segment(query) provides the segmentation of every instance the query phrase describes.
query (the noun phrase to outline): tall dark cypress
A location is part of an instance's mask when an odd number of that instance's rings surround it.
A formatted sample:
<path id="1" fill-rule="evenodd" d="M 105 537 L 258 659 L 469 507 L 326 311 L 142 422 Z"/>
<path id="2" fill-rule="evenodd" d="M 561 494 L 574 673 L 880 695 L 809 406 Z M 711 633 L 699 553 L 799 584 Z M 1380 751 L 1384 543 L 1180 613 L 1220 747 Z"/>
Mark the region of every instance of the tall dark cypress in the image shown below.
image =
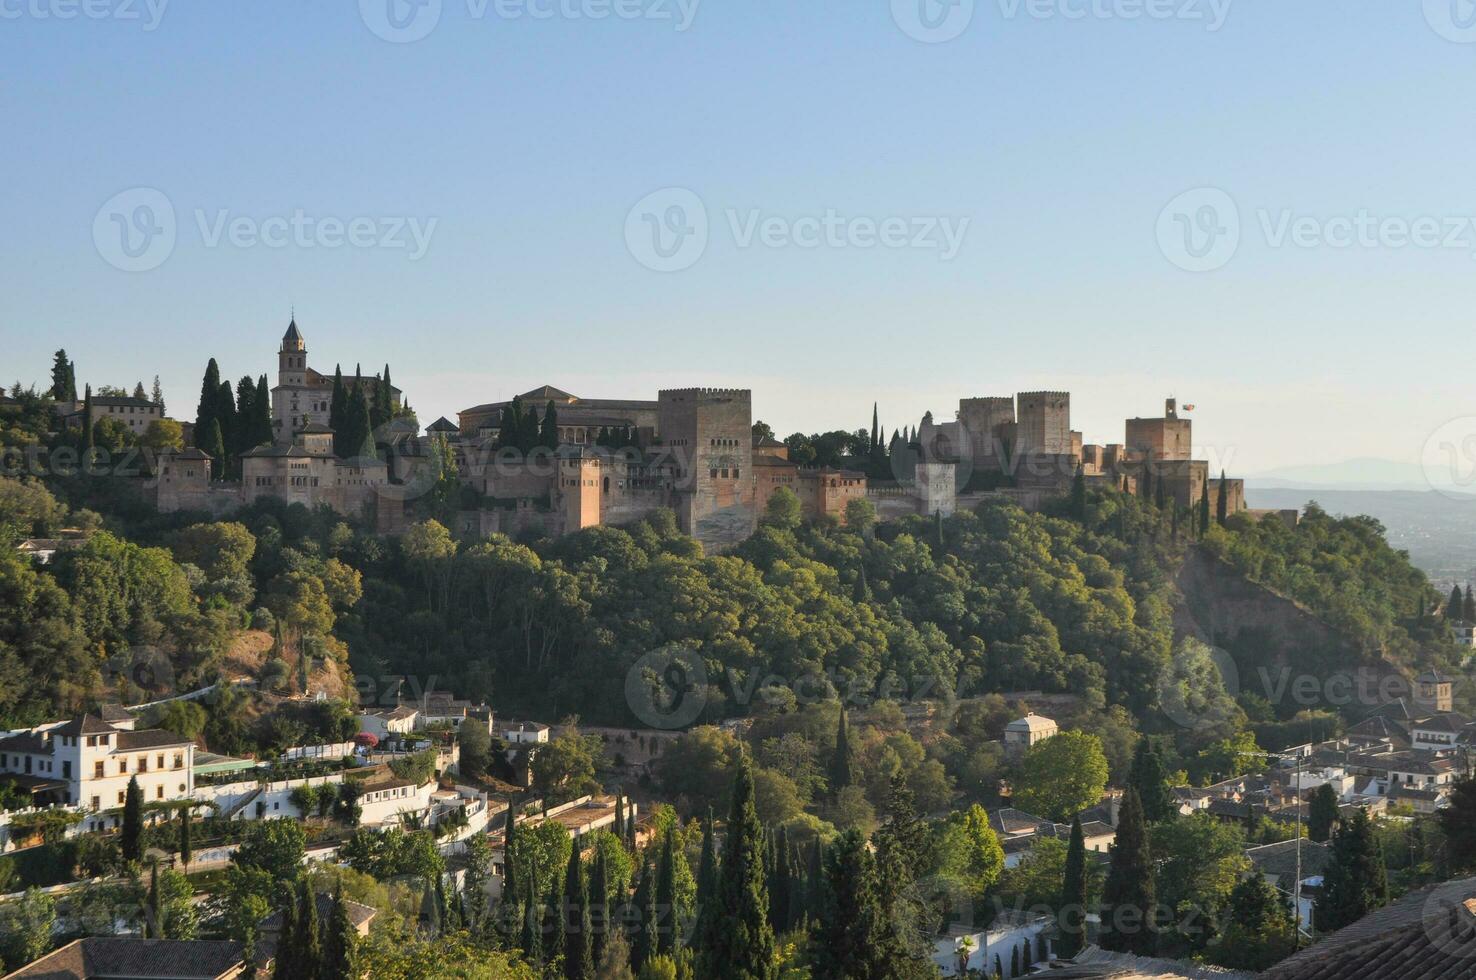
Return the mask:
<path id="1" fill-rule="evenodd" d="M 589 883 L 589 912 L 592 931 L 592 956 L 595 964 L 602 963 L 604 956 L 605 942 L 610 926 L 610 907 L 608 863 L 605 848 L 596 848 L 593 867 Z"/>
<path id="2" fill-rule="evenodd" d="M 51 395 L 58 402 L 75 401 L 75 384 L 72 366 L 64 349 L 60 349 L 55 352 L 52 373 Z"/>
<path id="3" fill-rule="evenodd" d="M 1065 864 L 1063 886 L 1057 913 L 1057 923 L 1060 934 L 1058 949 L 1061 958 L 1068 959 L 1080 952 L 1085 943 L 1087 889 L 1085 859 L 1084 836 L 1079 816 L 1073 817 Z"/>
<path id="4" fill-rule="evenodd" d="M 233 390 L 229 381 L 222 381 L 218 389 L 215 416 L 220 425 L 222 436 L 222 444 L 226 453 L 225 468 L 229 476 L 234 477 L 236 470 L 236 462 L 234 452 L 237 436 L 237 414 Z"/>
<path id="5" fill-rule="evenodd" d="M 1444 618 L 1450 622 L 1457 622 L 1461 620 L 1464 608 L 1463 595 L 1459 586 L 1454 585 L 1445 605 Z"/>
<path id="6" fill-rule="evenodd" d="M 565 874 L 561 919 L 566 919 L 564 953 L 564 975 L 567 980 L 595 980 L 594 971 L 593 942 L 589 895 L 580 852 L 580 841 L 576 838 L 573 843 Z"/>
<path id="7" fill-rule="evenodd" d="M 710 809 L 704 827 L 696 886 L 697 921 L 693 934 L 698 949 L 709 943 L 708 933 L 720 918 L 717 899 L 718 885 L 718 872 L 713 815 Z"/>
<path id="8" fill-rule="evenodd" d="M 765 869 L 763 865 L 764 835 L 756 812 L 751 762 L 745 753 L 740 762 L 734 786 L 719 879 L 719 895 L 722 919 L 714 933 L 715 941 L 699 951 L 697 975 L 715 980 L 773 980 L 777 975 L 774 953 L 774 935 L 768 921 L 768 901 Z"/>
<path id="9" fill-rule="evenodd" d="M 1156 952 L 1157 924 L 1152 919 L 1156 897 L 1151 855 L 1141 800 L 1133 787 L 1125 791 L 1115 839 L 1111 852 L 1111 862 L 1102 897 L 1100 946 L 1105 949 L 1151 957 Z"/>
<path id="10" fill-rule="evenodd" d="M 316 897 L 308 881 L 304 878 L 299 889 L 297 927 L 293 942 L 298 963 L 299 976 L 303 978 L 320 977 L 323 967 L 323 960 Z"/>
<path id="11" fill-rule="evenodd" d="M 521 933 L 519 945 L 529 963 L 540 966 L 545 962 L 543 943 L 543 917 L 535 883 L 537 878 L 536 862 L 532 862 L 521 880 L 523 887 L 523 897 L 520 905 L 521 915 L 518 923 Z"/>
<path id="12" fill-rule="evenodd" d="M 142 856 L 142 836 L 143 828 L 142 817 L 143 793 L 135 775 L 127 783 L 120 835 L 120 846 L 123 858 L 127 861 L 138 861 Z"/>
<path id="13" fill-rule="evenodd" d="M 1319 932 L 1333 931 L 1349 925 L 1388 902 L 1387 875 L 1382 854 L 1365 811 L 1359 809 L 1352 818 L 1339 824 L 1332 837 L 1329 862 L 1324 873 L 1322 891 L 1314 907 L 1314 923 Z"/>
<path id="14" fill-rule="evenodd" d="M 1168 783 L 1167 774 L 1155 745 L 1150 739 L 1143 737 L 1139 742 L 1135 752 L 1128 778 L 1128 784 L 1137 791 L 1143 807 L 1145 821 L 1150 824 L 1159 823 L 1173 818 L 1177 813 L 1177 801 Z"/>
<path id="15" fill-rule="evenodd" d="M 82 446 L 84 453 L 89 452 L 95 447 L 95 435 L 93 419 L 93 402 L 90 384 L 86 386 L 82 412 Z"/>
<path id="16" fill-rule="evenodd" d="M 1202 485 L 1202 491 L 1199 507 L 1198 534 L 1201 538 L 1208 533 L 1210 520 L 1209 486 L 1207 478 Z"/>
<path id="17" fill-rule="evenodd" d="M 331 914 L 325 930 L 323 947 L 323 980 L 359 980 L 356 954 L 358 937 L 340 887 L 334 896 Z"/>
<path id="18" fill-rule="evenodd" d="M 274 955 L 273 980 L 299 980 L 304 976 L 299 965 L 299 957 L 295 942 L 299 927 L 298 923 L 299 915 L 297 893 L 293 891 L 287 895 L 282 911 L 282 925 Z"/>
<path id="19" fill-rule="evenodd" d="M 194 430 L 196 447 L 208 453 L 209 449 L 202 445 L 200 440 L 209 433 L 211 421 L 217 419 L 218 409 L 218 392 L 221 381 L 219 367 L 213 356 L 209 360 L 203 377 Z"/>
<path id="20" fill-rule="evenodd" d="M 334 452 L 336 456 L 345 457 L 349 454 L 343 442 L 346 434 L 347 389 L 344 384 L 341 365 L 336 365 L 330 401 L 328 425 L 334 430 Z"/>
<path id="21" fill-rule="evenodd" d="M 825 888 L 824 875 L 824 866 L 825 848 L 817 833 L 810 847 L 806 875 L 806 889 L 804 907 L 804 914 L 808 921 L 814 922 L 822 902 Z"/>
<path id="22" fill-rule="evenodd" d="M 875 863 L 860 834 L 853 829 L 839 836 L 825 860 L 824 886 L 810 938 L 809 959 L 814 980 L 892 980 L 903 960 L 878 893 L 887 886 L 880 881 Z"/>
<path id="23" fill-rule="evenodd" d="M 672 955 L 676 949 L 679 938 L 677 934 L 675 868 L 676 863 L 675 842 L 675 827 L 669 827 L 663 838 L 659 860 L 655 899 L 658 918 L 657 922 L 656 951 L 662 955 Z"/>
<path id="24" fill-rule="evenodd" d="M 557 449 L 559 444 L 558 429 L 558 415 L 554 403 L 551 399 L 546 406 L 539 435 L 539 444 L 543 447 L 550 449 Z"/>
<path id="25" fill-rule="evenodd" d="M 187 872 L 193 857 L 192 826 L 191 809 L 187 806 L 181 812 L 178 840 L 178 851 L 181 862 Z"/>
<path id="26" fill-rule="evenodd" d="M 785 933 L 790 927 L 790 857 L 788 839 L 785 829 L 781 826 L 772 836 L 772 860 L 770 864 L 769 892 L 770 896 L 770 922 L 776 934 Z"/>
<path id="27" fill-rule="evenodd" d="M 257 402 L 258 394 L 254 378 L 247 374 L 238 380 L 236 387 L 236 401 L 237 423 L 234 435 L 234 443 L 230 448 L 231 454 L 238 456 L 254 447 L 253 439 L 256 415 L 259 409 Z"/>
<path id="28" fill-rule="evenodd" d="M 852 750 L 850 744 L 848 718 L 843 703 L 840 708 L 835 746 L 829 769 L 829 788 L 832 798 L 837 797 L 841 790 L 854 784 L 854 776 Z"/>
<path id="29" fill-rule="evenodd" d="M 274 440 L 273 420 L 275 411 L 266 375 L 262 373 L 257 380 L 257 409 L 252 438 L 253 447 L 269 444 Z"/>
<path id="30" fill-rule="evenodd" d="M 1222 470 L 1218 488 L 1216 511 L 1217 522 L 1223 527 L 1228 517 L 1228 505 L 1226 472 Z"/>
<path id="31" fill-rule="evenodd" d="M 638 973 L 649 958 L 656 955 L 655 922 L 656 918 L 655 871 L 649 858 L 642 862 L 640 877 L 633 899 L 637 915 L 631 920 L 631 968 Z"/>

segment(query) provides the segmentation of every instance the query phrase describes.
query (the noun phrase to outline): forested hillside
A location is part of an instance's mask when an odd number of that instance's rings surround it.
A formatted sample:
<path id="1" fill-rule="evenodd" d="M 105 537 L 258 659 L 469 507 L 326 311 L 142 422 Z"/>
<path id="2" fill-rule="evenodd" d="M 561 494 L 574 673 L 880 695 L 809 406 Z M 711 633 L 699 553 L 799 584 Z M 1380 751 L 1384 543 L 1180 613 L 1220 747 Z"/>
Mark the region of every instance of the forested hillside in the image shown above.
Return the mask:
<path id="1" fill-rule="evenodd" d="M 782 494 L 753 537 L 730 555 L 705 555 L 667 513 L 627 528 L 600 527 L 554 541 L 460 540 L 429 519 L 395 539 L 370 535 L 334 513 L 263 501 L 223 522 L 143 513 L 103 477 L 0 481 L 0 532 L 8 542 L 74 525 L 80 537 L 49 566 L 38 568 L 6 546 L 0 560 L 0 583 L 9 615 L 0 630 L 0 721 L 14 724 L 118 696 L 117 681 L 145 688 L 161 678 L 180 688 L 211 681 L 234 637 L 254 622 L 280 632 L 278 657 L 305 648 L 318 660 L 351 668 L 365 694 L 382 692 L 396 675 L 491 702 L 504 714 L 634 725 L 625 682 L 636 660 L 656 649 L 684 649 L 702 658 L 709 683 L 700 722 L 750 714 L 759 692 L 787 688 L 801 697 L 907 701 L 1033 691 L 1076 696 L 1087 712 L 1119 706 L 1139 729 L 1174 734 L 1190 752 L 1245 725 L 1198 650 L 1174 646 L 1175 573 L 1187 549 L 1200 546 L 1249 578 L 1291 598 L 1365 649 L 1407 668 L 1454 664 L 1454 648 L 1433 612 L 1439 597 L 1370 519 L 1332 519 L 1314 507 L 1298 529 L 1236 515 L 1195 542 L 1182 519 L 1144 500 L 1102 490 L 1061 501 L 1053 513 L 1029 514 L 1002 500 L 946 519 L 917 518 L 877 524 L 861 506 L 851 526 L 805 523 Z M 1159 703 L 1171 687 L 1177 700 L 1218 705 L 1212 730 L 1180 731 Z M 1291 716 L 1294 706 L 1242 700 L 1262 724 Z M 139 656 L 167 668 L 140 676 Z"/>

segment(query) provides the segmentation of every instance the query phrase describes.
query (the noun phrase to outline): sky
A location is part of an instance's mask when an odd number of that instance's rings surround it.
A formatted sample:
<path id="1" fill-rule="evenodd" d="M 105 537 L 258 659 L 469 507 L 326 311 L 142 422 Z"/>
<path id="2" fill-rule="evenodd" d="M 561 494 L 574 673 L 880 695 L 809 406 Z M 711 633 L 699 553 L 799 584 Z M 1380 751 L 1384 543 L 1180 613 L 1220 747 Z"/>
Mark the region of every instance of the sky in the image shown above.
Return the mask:
<path id="1" fill-rule="evenodd" d="M 1236 474 L 1367 457 L 1415 465 L 1443 446 L 1476 447 L 1469 355 L 1476 295 L 1476 198 L 1471 191 L 1476 40 L 1470 0 L 702 0 L 252 0 L 0 0 L 0 196 L 8 221 L 0 242 L 0 377 L 45 383 L 54 349 L 67 348 L 86 383 L 128 385 L 160 375 L 171 415 L 191 418 L 208 357 L 228 376 L 275 374 L 277 344 L 294 310 L 315 368 L 389 366 L 423 423 L 548 383 L 587 397 L 652 398 L 660 387 L 751 387 L 755 414 L 781 433 L 867 427 L 876 401 L 885 427 L 953 417 L 959 398 L 1048 388 L 1073 392 L 1073 422 L 1089 442 L 1121 442 L 1124 417 L 1160 414 L 1166 395 L 1194 405 L 1199 453 Z"/>

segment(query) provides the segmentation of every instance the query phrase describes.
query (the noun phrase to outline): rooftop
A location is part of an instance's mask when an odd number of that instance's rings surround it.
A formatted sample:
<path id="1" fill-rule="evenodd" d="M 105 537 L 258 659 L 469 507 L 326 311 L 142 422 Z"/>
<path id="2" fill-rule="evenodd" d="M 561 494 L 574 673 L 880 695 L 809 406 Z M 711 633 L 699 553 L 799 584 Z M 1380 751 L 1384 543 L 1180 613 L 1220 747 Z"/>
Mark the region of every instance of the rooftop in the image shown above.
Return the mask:
<path id="1" fill-rule="evenodd" d="M 138 977 L 153 980 L 215 980 L 236 975 L 244 957 L 244 945 L 233 941 L 198 941 L 157 940 L 119 937 L 96 937 L 77 940 L 6 976 L 4 980 L 131 980 Z"/>

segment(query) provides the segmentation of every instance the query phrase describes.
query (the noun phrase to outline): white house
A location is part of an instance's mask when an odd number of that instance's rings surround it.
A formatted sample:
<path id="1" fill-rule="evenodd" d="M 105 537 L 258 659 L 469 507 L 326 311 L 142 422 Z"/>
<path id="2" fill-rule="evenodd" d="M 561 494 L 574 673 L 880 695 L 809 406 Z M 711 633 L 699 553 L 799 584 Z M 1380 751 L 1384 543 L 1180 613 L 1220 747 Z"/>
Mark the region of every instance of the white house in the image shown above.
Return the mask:
<path id="1" fill-rule="evenodd" d="M 509 722 L 501 731 L 501 737 L 504 742 L 515 744 L 541 744 L 549 741 L 550 730 L 548 725 L 534 722 Z"/>
<path id="2" fill-rule="evenodd" d="M 363 712 L 359 716 L 360 730 L 376 736 L 382 741 L 388 736 L 408 734 L 413 731 L 420 713 L 417 709 L 404 705 L 393 708 L 379 709 Z"/>
<path id="3" fill-rule="evenodd" d="M 193 793 L 193 766 L 195 747 L 191 740 L 161 729 L 136 731 L 110 724 L 90 713 L 72 721 L 11 734 L 0 740 L 0 776 L 31 792 L 37 801 L 79 805 L 98 813 L 123 807 L 129 780 L 137 778 L 146 803 L 189 798 Z M 117 824 L 118 817 L 90 819 L 84 829 L 100 829 Z"/>
<path id="4" fill-rule="evenodd" d="M 1057 723 L 1050 719 L 1030 711 L 1026 716 L 1008 723 L 1004 731 L 1004 742 L 1007 750 L 1022 751 L 1059 733 Z"/>

